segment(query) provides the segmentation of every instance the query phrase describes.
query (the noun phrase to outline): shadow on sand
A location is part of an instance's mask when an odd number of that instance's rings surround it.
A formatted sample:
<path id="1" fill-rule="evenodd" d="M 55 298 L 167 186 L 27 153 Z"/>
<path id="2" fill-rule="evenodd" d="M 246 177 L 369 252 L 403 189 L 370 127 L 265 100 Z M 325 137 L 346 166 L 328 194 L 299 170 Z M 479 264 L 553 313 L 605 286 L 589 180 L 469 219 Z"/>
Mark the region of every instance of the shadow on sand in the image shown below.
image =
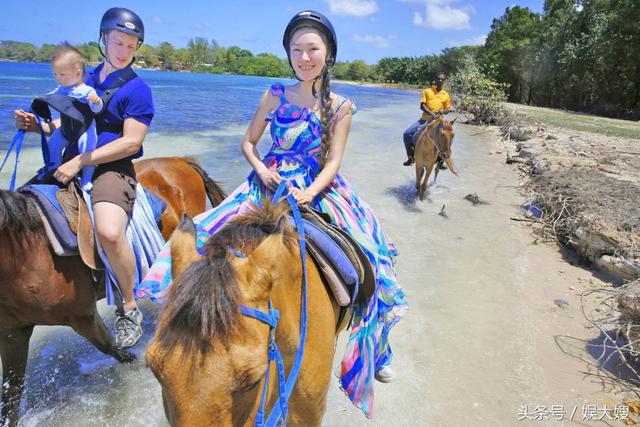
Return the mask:
<path id="1" fill-rule="evenodd" d="M 428 184 L 426 197 L 424 201 L 420 201 L 415 187 L 415 181 L 411 180 L 406 184 L 393 187 L 389 187 L 385 190 L 385 194 L 395 197 L 406 210 L 410 212 L 420 213 L 424 211 L 421 208 L 421 204 L 426 202 L 431 204 L 435 202 L 430 198 L 431 194 L 430 190 L 437 185 L 437 182 L 431 180 Z"/>

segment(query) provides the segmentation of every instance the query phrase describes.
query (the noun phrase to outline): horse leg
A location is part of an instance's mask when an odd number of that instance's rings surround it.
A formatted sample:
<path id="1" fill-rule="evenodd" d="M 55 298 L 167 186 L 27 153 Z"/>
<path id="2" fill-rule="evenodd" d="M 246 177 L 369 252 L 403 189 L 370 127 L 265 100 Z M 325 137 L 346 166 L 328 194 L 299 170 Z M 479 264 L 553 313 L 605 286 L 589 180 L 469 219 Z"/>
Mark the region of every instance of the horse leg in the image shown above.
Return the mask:
<path id="1" fill-rule="evenodd" d="M 112 337 L 107 330 L 103 320 L 99 315 L 95 307 L 93 313 L 75 318 L 71 325 L 74 330 L 93 344 L 99 350 L 105 354 L 112 356 L 120 362 L 130 362 L 136 359 L 135 355 L 125 350 L 116 347 Z"/>
<path id="2" fill-rule="evenodd" d="M 419 193 L 420 189 L 420 186 L 422 179 L 424 171 L 424 167 L 422 163 L 422 162 L 417 159 L 416 160 L 415 166 L 416 178 L 416 189 Z"/>
<path id="3" fill-rule="evenodd" d="M 26 368 L 29 345 L 30 338 L 32 334 L 34 326 L 28 326 L 19 328 L 5 329 L 0 330 L 0 356 L 2 361 L 3 371 L 2 394 L 2 411 L 0 417 L 0 425 L 4 426 L 7 421 L 9 427 L 16 426 L 19 414 L 19 408 L 23 390 L 25 369 Z"/>
<path id="4" fill-rule="evenodd" d="M 420 192 L 420 198 L 421 202 L 425 198 L 427 191 L 427 186 L 429 178 L 433 168 L 433 163 L 429 162 L 429 164 L 424 167 L 424 179 L 421 185 Z"/>

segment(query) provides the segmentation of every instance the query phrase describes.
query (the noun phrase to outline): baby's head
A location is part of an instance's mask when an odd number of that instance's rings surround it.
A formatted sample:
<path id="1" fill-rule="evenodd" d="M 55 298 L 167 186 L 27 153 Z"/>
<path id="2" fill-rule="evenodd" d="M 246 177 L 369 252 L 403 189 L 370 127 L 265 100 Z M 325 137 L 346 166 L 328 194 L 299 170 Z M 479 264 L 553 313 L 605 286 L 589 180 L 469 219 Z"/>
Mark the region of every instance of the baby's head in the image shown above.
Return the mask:
<path id="1" fill-rule="evenodd" d="M 79 50 L 65 42 L 57 47 L 53 54 L 51 62 L 55 79 L 62 86 L 73 86 L 81 83 L 86 63 L 85 59 Z"/>

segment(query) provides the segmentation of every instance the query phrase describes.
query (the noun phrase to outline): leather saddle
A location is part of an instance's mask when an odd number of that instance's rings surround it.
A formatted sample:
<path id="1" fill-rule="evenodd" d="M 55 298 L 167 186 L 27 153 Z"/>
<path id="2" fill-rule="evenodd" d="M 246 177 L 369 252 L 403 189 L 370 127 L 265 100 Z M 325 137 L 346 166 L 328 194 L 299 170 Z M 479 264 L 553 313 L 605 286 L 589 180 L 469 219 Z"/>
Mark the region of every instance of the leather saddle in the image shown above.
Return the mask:
<path id="1" fill-rule="evenodd" d="M 51 245 L 56 255 L 61 256 L 80 256 L 84 263 L 90 268 L 96 270 L 105 269 L 98 253 L 91 216 L 78 183 L 74 181 L 65 187 L 49 184 L 29 184 L 22 187 L 17 191 L 29 194 L 35 198 L 43 224 Z M 157 222 L 166 207 L 166 202 L 146 189 L 144 190 Z"/>
<path id="2" fill-rule="evenodd" d="M 74 181 L 66 187 L 50 184 L 28 184 L 17 190 L 35 197 L 48 239 L 56 255 L 61 256 L 80 256 L 85 264 L 92 269 L 96 270 L 104 268 L 97 251 L 91 217 L 79 187 Z"/>

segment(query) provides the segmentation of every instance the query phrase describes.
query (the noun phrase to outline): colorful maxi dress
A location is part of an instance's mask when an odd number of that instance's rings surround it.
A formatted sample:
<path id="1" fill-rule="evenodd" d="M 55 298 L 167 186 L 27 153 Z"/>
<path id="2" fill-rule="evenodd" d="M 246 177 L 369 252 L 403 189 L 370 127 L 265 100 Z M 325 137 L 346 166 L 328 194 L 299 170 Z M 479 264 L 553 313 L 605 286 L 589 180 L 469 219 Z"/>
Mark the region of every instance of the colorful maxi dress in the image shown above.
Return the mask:
<path id="1" fill-rule="evenodd" d="M 368 416 L 372 415 L 374 377 L 376 372 L 391 362 L 392 354 L 388 340 L 389 331 L 405 313 L 407 309 L 404 292 L 397 283 L 393 260 L 398 252 L 383 231 L 377 218 L 371 209 L 356 193 L 339 172 L 332 182 L 311 203 L 314 208 L 328 214 L 334 224 L 353 236 L 366 253 L 376 272 L 376 293 L 368 302 L 356 306 L 350 334 L 341 365 L 340 383 L 349 398 Z M 271 88 L 272 94 L 280 98 L 280 105 L 264 120 L 271 122 L 270 131 L 273 143 L 262 162 L 271 170 L 277 170 L 281 177 L 302 190 L 310 186 L 320 171 L 318 157 L 320 149 L 321 129 L 320 119 L 314 112 L 291 103 L 285 98 L 285 86 L 275 83 Z M 252 172 L 244 182 L 218 206 L 193 218 L 198 230 L 198 247 L 202 246 L 209 236 L 221 228 L 228 219 L 259 204 L 265 197 L 270 200 L 273 193 L 263 185 L 256 173 Z M 136 293 L 139 298 L 148 295 L 162 297 L 171 282 L 171 261 L 170 248 L 168 243 L 161 252 Z M 354 114 L 355 106 L 348 100 L 339 98 L 338 107 L 344 102 L 350 102 Z"/>

